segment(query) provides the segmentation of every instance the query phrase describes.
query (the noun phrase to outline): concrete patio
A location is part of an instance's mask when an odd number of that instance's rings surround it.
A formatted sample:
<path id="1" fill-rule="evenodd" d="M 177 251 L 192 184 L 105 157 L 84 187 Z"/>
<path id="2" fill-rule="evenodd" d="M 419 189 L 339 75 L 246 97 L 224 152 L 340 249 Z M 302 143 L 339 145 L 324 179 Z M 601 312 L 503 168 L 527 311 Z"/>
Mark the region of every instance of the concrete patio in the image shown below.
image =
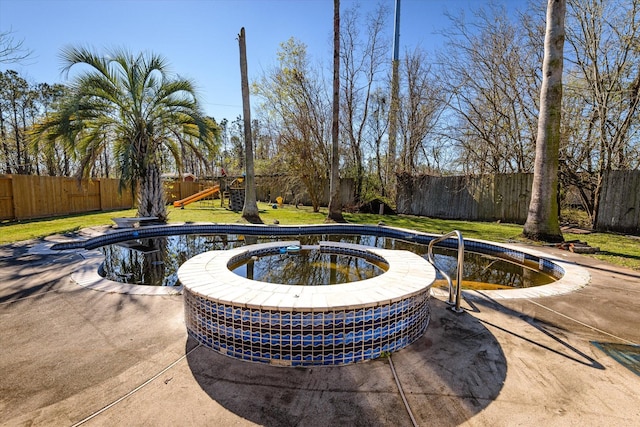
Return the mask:
<path id="1" fill-rule="evenodd" d="M 640 424 L 640 377 L 592 343 L 616 343 L 635 354 L 637 371 L 640 336 L 640 272 L 619 268 L 587 257 L 555 249 L 541 249 L 587 268 L 592 281 L 584 288 L 560 296 L 507 299 L 476 298 L 465 300 L 462 315 L 448 310 L 440 298 L 432 298 L 432 319 L 426 334 L 415 343 L 389 357 L 342 367 L 287 368 L 237 361 L 200 346 L 187 337 L 181 295 L 131 295 L 102 292 L 78 286 L 69 276 L 88 261 L 75 253 L 51 254 L 29 253 L 41 241 L 0 246 L 0 424 L 10 426 L 137 425 L 160 426 L 205 425 L 230 426 L 394 426 L 515 425 L 591 426 Z"/>

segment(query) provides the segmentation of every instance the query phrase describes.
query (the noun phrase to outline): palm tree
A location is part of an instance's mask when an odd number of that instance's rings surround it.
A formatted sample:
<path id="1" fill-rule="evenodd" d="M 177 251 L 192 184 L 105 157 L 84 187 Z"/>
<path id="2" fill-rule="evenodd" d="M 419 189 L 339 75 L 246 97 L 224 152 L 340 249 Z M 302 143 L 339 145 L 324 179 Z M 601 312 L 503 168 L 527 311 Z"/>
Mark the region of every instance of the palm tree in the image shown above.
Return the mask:
<path id="1" fill-rule="evenodd" d="M 566 10 L 566 0 L 548 0 L 546 30 L 544 46 L 543 71 L 534 168 L 534 176 L 531 199 L 529 207 L 528 216 L 523 229 L 523 235 L 531 239 L 552 242 L 562 242 L 563 238 L 559 225 L 558 210 L 558 176 L 562 96 L 563 51 L 565 35 L 564 25 Z"/>
<path id="2" fill-rule="evenodd" d="M 132 54 L 125 50 L 111 50 L 103 57 L 87 49 L 71 47 L 64 50 L 61 55 L 64 62 L 63 71 L 67 73 L 78 65 L 87 66 L 72 82 L 69 95 L 55 111 L 33 128 L 34 140 L 43 139 L 49 142 L 62 141 L 67 151 L 79 158 L 81 177 L 89 175 L 99 155 L 111 145 L 116 159 L 121 188 L 138 189 L 137 202 L 139 216 L 154 216 L 165 222 L 167 213 L 160 168 L 162 153 L 167 152 L 173 156 L 180 170 L 180 150 L 186 146 L 199 155 L 201 148 L 213 149 L 219 136 L 219 131 L 214 121 L 201 114 L 192 82 L 169 74 L 167 61 L 163 57 L 148 53 Z"/>

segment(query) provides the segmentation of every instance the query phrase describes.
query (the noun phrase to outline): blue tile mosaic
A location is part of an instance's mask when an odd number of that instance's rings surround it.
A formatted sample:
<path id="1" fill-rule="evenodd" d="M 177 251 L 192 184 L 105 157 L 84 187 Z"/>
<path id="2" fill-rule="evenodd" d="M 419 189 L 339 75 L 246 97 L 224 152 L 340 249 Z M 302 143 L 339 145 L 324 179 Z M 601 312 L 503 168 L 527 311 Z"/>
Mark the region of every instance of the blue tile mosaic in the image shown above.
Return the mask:
<path id="1" fill-rule="evenodd" d="M 186 323 L 189 335 L 204 345 L 218 352 L 234 357 L 255 362 L 285 364 L 294 366 L 331 365 L 346 364 L 378 357 L 383 353 L 401 349 L 417 339 L 426 331 L 430 316 L 428 288 L 424 293 L 391 304 L 344 311 L 306 312 L 246 309 L 218 303 L 191 292 L 187 288 L 184 293 Z"/>

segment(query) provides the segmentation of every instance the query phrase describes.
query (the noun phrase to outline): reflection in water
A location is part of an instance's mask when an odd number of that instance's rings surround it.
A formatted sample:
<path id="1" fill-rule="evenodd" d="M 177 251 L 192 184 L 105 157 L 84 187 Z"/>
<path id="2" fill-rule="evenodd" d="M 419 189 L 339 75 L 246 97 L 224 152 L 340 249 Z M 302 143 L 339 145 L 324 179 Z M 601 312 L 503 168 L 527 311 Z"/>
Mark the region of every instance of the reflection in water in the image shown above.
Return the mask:
<path id="1" fill-rule="evenodd" d="M 105 259 L 101 273 L 108 279 L 126 283 L 162 286 L 177 286 L 177 271 L 180 265 L 197 254 L 212 250 L 225 250 L 249 244 L 269 242 L 280 240 L 298 240 L 304 245 L 317 245 L 319 241 L 331 241 L 344 242 L 395 250 L 407 250 L 426 257 L 427 246 L 386 237 L 362 236 L 323 235 L 275 237 L 247 237 L 229 234 L 230 235 L 182 235 L 135 240 L 102 247 Z M 536 270 L 483 254 L 465 252 L 463 288 L 520 288 L 543 285 L 553 282 L 553 278 Z M 456 251 L 437 247 L 434 249 L 436 264 L 447 273 L 454 277 L 457 263 Z M 340 283 L 340 271 L 328 270 L 329 277 L 323 277 L 319 272 L 315 272 L 319 283 Z M 276 271 L 282 268 L 275 264 L 271 268 Z M 330 257 L 325 262 L 329 264 L 333 261 Z M 361 277 L 359 273 L 351 273 L 357 277 Z M 254 276 L 259 273 L 254 267 Z M 362 279 L 348 279 L 347 281 Z"/>
<path id="2" fill-rule="evenodd" d="M 108 279 L 125 283 L 161 286 L 174 286 L 178 285 L 177 271 L 180 265 L 195 255 L 211 250 L 222 250 L 244 245 L 244 241 L 237 236 L 225 235 L 181 235 L 177 236 L 158 237 L 128 241 L 100 248 L 106 257 L 100 273 Z"/>
<path id="3" fill-rule="evenodd" d="M 103 272 L 107 278 L 125 283 L 140 284 L 148 283 L 172 285 L 170 277 L 165 277 L 166 271 L 166 260 L 168 256 L 167 238 L 148 238 L 107 246 L 102 248 L 105 255 L 105 261 L 102 267 Z"/>
<path id="4" fill-rule="evenodd" d="M 286 254 L 276 254 L 257 257 L 252 258 L 230 267 L 233 272 L 243 277 L 255 280 L 277 284 L 296 285 L 329 285 L 347 283 L 371 278 L 383 273 L 383 269 L 360 257 L 322 252 L 315 250 L 304 250 L 294 255 Z"/>

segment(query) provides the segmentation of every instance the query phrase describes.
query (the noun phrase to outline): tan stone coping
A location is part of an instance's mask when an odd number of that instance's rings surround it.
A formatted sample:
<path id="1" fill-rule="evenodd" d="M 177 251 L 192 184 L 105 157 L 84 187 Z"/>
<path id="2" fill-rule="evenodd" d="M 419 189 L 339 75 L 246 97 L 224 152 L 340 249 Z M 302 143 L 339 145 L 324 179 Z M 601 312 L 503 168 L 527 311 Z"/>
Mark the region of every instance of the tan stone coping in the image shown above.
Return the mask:
<path id="1" fill-rule="evenodd" d="M 197 255 L 184 263 L 178 270 L 178 277 L 185 289 L 219 303 L 264 310 L 285 310 L 318 311 L 351 309 L 389 304 L 425 291 L 435 280 L 435 269 L 422 257 L 409 251 L 387 250 L 352 244 L 332 242 L 324 242 L 325 246 L 341 247 L 370 252 L 385 259 L 389 266 L 388 270 L 379 276 L 359 281 L 333 285 L 309 286 L 275 284 L 247 279 L 232 272 L 228 267 L 229 261 L 238 255 L 272 247 L 285 247 L 298 242 L 273 242 L 220 251 L 211 251 Z"/>

